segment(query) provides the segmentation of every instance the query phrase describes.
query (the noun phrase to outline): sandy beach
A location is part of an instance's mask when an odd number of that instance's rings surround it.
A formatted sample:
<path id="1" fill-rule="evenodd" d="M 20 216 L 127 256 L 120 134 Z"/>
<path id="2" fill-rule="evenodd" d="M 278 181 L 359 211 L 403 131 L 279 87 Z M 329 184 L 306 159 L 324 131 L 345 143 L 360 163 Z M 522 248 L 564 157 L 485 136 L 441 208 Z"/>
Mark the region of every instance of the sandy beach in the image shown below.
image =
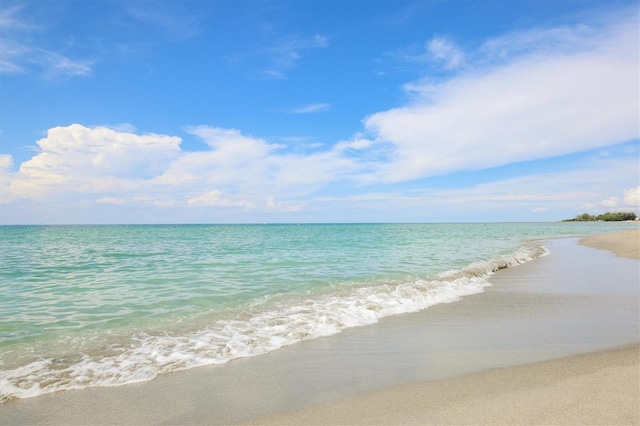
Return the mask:
<path id="1" fill-rule="evenodd" d="M 583 245 L 599 249 L 612 251 L 615 255 L 638 259 L 640 250 L 640 229 L 635 229 L 624 232 L 609 234 L 602 234 L 583 237 L 579 242 Z"/>
<path id="2" fill-rule="evenodd" d="M 335 336 L 302 342 L 261 356 L 237 360 L 221 366 L 203 367 L 160 377 L 150 382 L 118 387 L 61 392 L 0 404 L 0 424 L 415 424 L 640 424 L 640 388 L 638 296 L 640 229 L 620 233 L 583 238 L 554 240 L 547 243 L 552 255 L 495 274 L 486 292 L 453 303 L 438 305 L 417 313 L 389 317 L 372 326 L 349 329 Z"/>
<path id="3" fill-rule="evenodd" d="M 453 379 L 398 386 L 279 416 L 262 419 L 255 424 L 293 425 L 300 424 L 417 424 L 583 424 L 622 425 L 639 424 L 639 347 L 635 345 L 627 348 L 598 352 L 527 365 L 493 370 Z"/>

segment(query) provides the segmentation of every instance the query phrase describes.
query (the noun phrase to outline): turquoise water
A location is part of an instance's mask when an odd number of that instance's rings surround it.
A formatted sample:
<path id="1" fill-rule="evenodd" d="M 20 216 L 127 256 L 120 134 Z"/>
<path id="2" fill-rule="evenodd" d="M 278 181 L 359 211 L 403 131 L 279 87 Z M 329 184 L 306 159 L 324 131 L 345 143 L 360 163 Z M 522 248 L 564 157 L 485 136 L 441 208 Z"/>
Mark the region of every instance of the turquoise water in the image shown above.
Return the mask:
<path id="1" fill-rule="evenodd" d="M 489 275 L 501 268 L 516 265 L 546 254 L 546 249 L 533 240 L 630 229 L 627 223 L 496 223 L 484 224 L 189 225 L 107 226 L 2 226 L 0 234 L 0 401 L 28 397 L 64 389 L 117 385 L 150 380 L 160 374 L 205 365 L 224 363 L 236 358 L 257 355 L 305 340 L 337 333 L 347 328 L 372 324 L 384 316 L 417 311 L 439 303 L 449 303 L 484 290 Z"/>

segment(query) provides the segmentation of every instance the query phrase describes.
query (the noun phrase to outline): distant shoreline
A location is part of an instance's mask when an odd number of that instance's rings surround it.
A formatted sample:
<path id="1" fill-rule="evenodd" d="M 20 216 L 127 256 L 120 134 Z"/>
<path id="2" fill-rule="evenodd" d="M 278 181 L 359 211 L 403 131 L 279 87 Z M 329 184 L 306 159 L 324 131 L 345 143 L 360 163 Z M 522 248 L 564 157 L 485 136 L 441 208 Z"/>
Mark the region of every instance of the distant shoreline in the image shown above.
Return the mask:
<path id="1" fill-rule="evenodd" d="M 633 222 L 639 220 L 638 216 L 633 212 L 608 212 L 603 214 L 595 216 L 584 213 L 579 215 L 572 219 L 566 219 L 561 222 Z"/>

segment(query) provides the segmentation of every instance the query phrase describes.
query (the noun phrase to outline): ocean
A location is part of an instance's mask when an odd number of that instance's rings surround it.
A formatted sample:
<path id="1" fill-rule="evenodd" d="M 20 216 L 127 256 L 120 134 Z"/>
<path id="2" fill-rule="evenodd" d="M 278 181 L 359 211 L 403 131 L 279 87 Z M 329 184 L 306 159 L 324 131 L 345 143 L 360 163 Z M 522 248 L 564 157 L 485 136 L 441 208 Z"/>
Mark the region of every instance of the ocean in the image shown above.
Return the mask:
<path id="1" fill-rule="evenodd" d="M 63 390 L 102 386 L 114 386 L 151 380 L 161 374 L 263 354 L 302 341 L 336 334 L 348 328 L 370 325 L 387 316 L 419 311 L 440 303 L 453 303 L 463 297 L 471 297 L 490 285 L 487 279 L 499 269 L 516 266 L 549 253 L 539 240 L 630 229 L 627 223 L 550 223 L 400 224 L 169 225 L 93 226 L 0 226 L 0 402 Z"/>

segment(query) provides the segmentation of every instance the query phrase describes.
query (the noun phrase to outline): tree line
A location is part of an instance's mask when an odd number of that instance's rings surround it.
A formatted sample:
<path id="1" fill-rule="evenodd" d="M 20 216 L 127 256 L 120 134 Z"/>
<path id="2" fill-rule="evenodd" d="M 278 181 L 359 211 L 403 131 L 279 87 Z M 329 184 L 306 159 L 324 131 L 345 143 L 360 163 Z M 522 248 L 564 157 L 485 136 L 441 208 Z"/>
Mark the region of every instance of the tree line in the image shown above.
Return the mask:
<path id="1" fill-rule="evenodd" d="M 566 222 L 571 221 L 585 222 L 583 221 L 622 221 L 635 220 L 637 215 L 633 212 L 608 212 L 603 214 L 595 216 L 590 214 L 586 213 L 581 214 L 572 219 L 563 220 Z"/>

